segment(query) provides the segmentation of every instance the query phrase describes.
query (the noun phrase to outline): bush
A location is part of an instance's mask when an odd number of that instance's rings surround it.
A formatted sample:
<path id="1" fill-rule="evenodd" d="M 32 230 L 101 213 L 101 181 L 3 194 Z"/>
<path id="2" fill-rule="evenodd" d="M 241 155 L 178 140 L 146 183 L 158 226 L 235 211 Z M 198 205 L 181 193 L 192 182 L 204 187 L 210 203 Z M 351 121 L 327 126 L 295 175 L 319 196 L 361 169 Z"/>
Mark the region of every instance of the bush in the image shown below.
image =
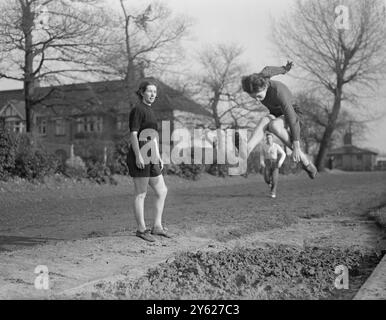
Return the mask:
<path id="1" fill-rule="evenodd" d="M 0 127 L 0 180 L 6 180 L 12 173 L 14 169 L 17 151 L 17 143 L 18 143 L 16 135 L 8 130 L 1 126 Z"/>
<path id="2" fill-rule="evenodd" d="M 229 166 L 230 165 L 224 164 L 220 164 L 214 163 L 208 167 L 207 172 L 212 175 L 220 177 L 224 177 L 228 176 L 229 170 L 228 172 Z"/>
<path id="3" fill-rule="evenodd" d="M 207 165 L 201 164 L 194 164 L 194 148 L 192 148 L 190 153 L 191 159 L 191 164 L 187 164 L 183 163 L 179 164 L 173 164 L 173 163 L 166 165 L 165 166 L 164 170 L 165 174 L 172 175 L 176 175 L 186 179 L 193 180 L 198 180 L 203 172 L 205 172 L 206 166 Z M 182 152 L 182 150 L 179 151 Z"/>
<path id="4" fill-rule="evenodd" d="M 126 175 L 128 174 L 127 157 L 129 150 L 129 146 L 127 142 L 123 139 L 122 139 L 115 144 L 114 151 L 110 158 L 109 156 L 108 159 L 108 166 L 113 174 L 119 174 Z"/>
<path id="5" fill-rule="evenodd" d="M 115 179 L 112 176 L 111 170 L 106 166 L 102 163 L 98 161 L 96 162 L 92 161 L 88 161 L 87 163 L 86 161 L 87 173 L 87 177 L 92 180 L 100 184 L 104 184 L 108 183 L 116 185 L 117 183 Z"/>
<path id="6" fill-rule="evenodd" d="M 86 166 L 84 162 L 80 157 L 76 156 L 73 157 L 68 159 L 67 159 L 65 163 L 64 174 L 70 178 L 80 179 L 82 178 L 86 178 L 87 176 L 87 171 Z"/>
<path id="7" fill-rule="evenodd" d="M 197 180 L 199 179 L 201 174 L 205 171 L 205 165 L 193 164 L 185 164 L 184 163 L 177 165 L 175 164 L 165 165 L 164 172 L 169 175 L 175 175 L 188 179 L 193 180 Z"/>
<path id="8" fill-rule="evenodd" d="M 49 154 L 41 150 L 35 150 L 28 148 L 23 152 L 17 155 L 15 162 L 14 174 L 22 178 L 25 178 L 29 180 L 34 180 L 36 179 L 42 181 L 44 177 L 58 172 L 58 168 L 60 167 L 60 160 L 54 155 Z"/>
<path id="9" fill-rule="evenodd" d="M 36 146 L 36 141 L 28 134 L 15 134 L 4 128 L 0 128 L 0 179 L 4 180 L 11 176 L 16 176 L 30 180 L 34 180 L 37 179 L 42 181 L 45 176 L 53 174 L 59 171 L 60 167 L 60 160 L 54 155 L 49 154 Z"/>

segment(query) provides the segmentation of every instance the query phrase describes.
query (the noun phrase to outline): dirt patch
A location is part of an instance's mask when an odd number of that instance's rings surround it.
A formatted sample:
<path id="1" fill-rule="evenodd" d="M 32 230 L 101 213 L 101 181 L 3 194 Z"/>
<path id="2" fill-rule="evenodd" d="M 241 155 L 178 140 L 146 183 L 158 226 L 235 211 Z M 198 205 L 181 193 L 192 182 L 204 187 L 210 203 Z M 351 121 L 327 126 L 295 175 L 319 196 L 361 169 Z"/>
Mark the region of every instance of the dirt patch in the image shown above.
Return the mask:
<path id="1" fill-rule="evenodd" d="M 218 253 L 208 252 L 187 253 L 179 255 L 172 263 L 164 263 L 156 268 L 149 270 L 147 275 L 134 282 L 119 281 L 113 284 L 101 283 L 94 286 L 98 290 L 93 294 L 93 298 L 104 297 L 131 299 L 262 299 L 329 299 L 344 298 L 351 299 L 378 262 L 380 257 L 375 254 L 365 254 L 359 251 L 348 249 L 320 248 L 314 247 L 303 250 L 286 246 L 275 246 L 268 249 L 254 249 L 248 248 L 222 251 Z M 351 289 L 342 295 L 334 286 L 335 275 L 334 270 L 339 264 L 347 267 L 350 275 Z"/>
<path id="2" fill-rule="evenodd" d="M 352 299 L 369 276 L 381 257 L 383 232 L 377 228 L 376 223 L 362 217 L 333 216 L 317 219 L 304 219 L 288 227 L 260 232 L 229 240 L 227 242 L 215 240 L 204 249 L 176 254 L 175 259 L 154 267 L 139 278 L 127 277 L 98 282 L 82 291 L 76 292 L 71 296 L 81 299 L 286 299 Z M 337 290 L 334 286 L 334 281 L 337 276 L 334 272 L 338 265 L 345 265 L 349 271 L 349 290 Z"/>
<path id="3" fill-rule="evenodd" d="M 373 249 L 378 247 L 384 236 L 377 227 L 375 221 L 370 221 L 366 212 L 385 199 L 384 179 L 386 174 L 363 173 L 339 175 L 321 175 L 315 182 L 302 175 L 281 177 L 278 199 L 267 198 L 267 187 L 260 176 L 240 177 L 225 179 L 207 177 L 194 182 L 168 177 L 169 194 L 166 205 L 164 218 L 169 229 L 174 235 L 173 239 L 161 239 L 151 246 L 135 236 L 135 223 L 133 214 L 130 209 L 132 186 L 126 180 L 117 186 L 71 183 L 62 187 L 58 182 L 58 188 L 41 186 L 29 190 L 22 184 L 21 190 L 12 192 L 12 185 L 6 185 L 7 189 L 0 193 L 0 297 L 8 299 L 23 298 L 49 299 L 62 298 L 117 298 L 121 296 L 93 287 L 103 279 L 106 287 L 114 288 L 121 281 L 126 288 L 137 279 L 146 275 L 149 267 L 156 267 L 167 259 L 171 264 L 171 257 L 179 257 L 182 251 L 195 252 L 204 248 L 213 254 L 224 252 L 265 248 L 268 244 L 273 248 L 284 246 L 296 247 L 300 252 L 317 246 L 321 250 L 332 247 L 344 251 L 349 248 L 370 256 Z M 36 276 L 33 271 L 37 265 L 47 265 L 50 273 L 50 290 L 46 292 L 37 291 L 33 285 Z M 151 227 L 151 207 L 146 207 L 147 222 Z"/>

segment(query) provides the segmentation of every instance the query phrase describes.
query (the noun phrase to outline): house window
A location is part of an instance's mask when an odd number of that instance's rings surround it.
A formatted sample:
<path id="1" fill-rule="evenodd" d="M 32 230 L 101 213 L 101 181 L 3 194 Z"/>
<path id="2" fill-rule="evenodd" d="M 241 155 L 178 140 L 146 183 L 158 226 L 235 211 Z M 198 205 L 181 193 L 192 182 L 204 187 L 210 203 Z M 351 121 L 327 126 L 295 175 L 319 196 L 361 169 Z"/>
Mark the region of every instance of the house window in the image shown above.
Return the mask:
<path id="1" fill-rule="evenodd" d="M 55 135 L 65 135 L 65 122 L 63 118 L 60 118 L 55 120 Z"/>
<path id="2" fill-rule="evenodd" d="M 103 128 L 103 118 L 101 117 L 96 117 L 95 123 L 96 127 L 96 131 L 98 132 L 102 132 Z"/>
<path id="3" fill-rule="evenodd" d="M 77 130 L 78 134 L 80 132 L 84 132 L 84 128 L 83 125 L 84 119 L 82 118 L 78 118 L 77 121 Z"/>
<path id="4" fill-rule="evenodd" d="M 86 117 L 83 117 L 78 119 L 77 124 L 77 131 L 80 132 L 102 132 L 103 128 L 103 118 L 98 116 L 90 116 Z"/>
<path id="5" fill-rule="evenodd" d="M 357 155 L 357 159 L 358 161 L 362 161 L 363 158 L 362 155 Z"/>
<path id="6" fill-rule="evenodd" d="M 23 122 L 19 121 L 15 121 L 13 125 L 13 131 L 19 133 L 25 132 L 24 131 L 24 126 Z"/>
<path id="7" fill-rule="evenodd" d="M 46 135 L 47 133 L 47 120 L 43 119 L 39 119 L 41 120 L 38 120 L 38 133 L 41 135 Z"/>
<path id="8" fill-rule="evenodd" d="M 128 121 L 127 116 L 123 115 L 118 115 L 117 120 L 117 130 L 122 131 L 127 130 L 128 128 Z"/>
<path id="9" fill-rule="evenodd" d="M 8 129 L 16 133 L 21 133 L 25 131 L 25 126 L 23 122 L 21 121 L 5 121 L 5 124 Z"/>

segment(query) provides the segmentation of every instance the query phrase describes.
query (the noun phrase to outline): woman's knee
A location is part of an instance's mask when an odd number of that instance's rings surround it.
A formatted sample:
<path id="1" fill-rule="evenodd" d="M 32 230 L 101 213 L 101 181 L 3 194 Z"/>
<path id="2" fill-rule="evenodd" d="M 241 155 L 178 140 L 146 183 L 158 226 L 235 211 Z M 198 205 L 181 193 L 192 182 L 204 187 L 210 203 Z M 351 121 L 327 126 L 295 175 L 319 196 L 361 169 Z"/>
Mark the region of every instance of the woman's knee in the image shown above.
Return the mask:
<path id="1" fill-rule="evenodd" d="M 268 130 L 273 133 L 276 134 L 280 132 L 285 129 L 283 121 L 279 119 L 278 119 L 271 121 L 268 126 Z"/>
<path id="2" fill-rule="evenodd" d="M 163 187 L 156 190 L 156 194 L 157 196 L 163 198 L 161 197 L 166 197 L 168 192 L 168 188 L 165 186 L 163 186 Z"/>
<path id="3" fill-rule="evenodd" d="M 267 126 L 269 126 L 272 121 L 274 121 L 272 117 L 268 115 L 266 116 L 265 116 L 259 121 L 258 126 L 259 127 L 264 130 L 268 129 L 267 128 Z"/>
<path id="4" fill-rule="evenodd" d="M 144 200 L 146 198 L 147 192 L 145 191 L 136 191 L 135 194 L 135 199 L 140 200 Z"/>

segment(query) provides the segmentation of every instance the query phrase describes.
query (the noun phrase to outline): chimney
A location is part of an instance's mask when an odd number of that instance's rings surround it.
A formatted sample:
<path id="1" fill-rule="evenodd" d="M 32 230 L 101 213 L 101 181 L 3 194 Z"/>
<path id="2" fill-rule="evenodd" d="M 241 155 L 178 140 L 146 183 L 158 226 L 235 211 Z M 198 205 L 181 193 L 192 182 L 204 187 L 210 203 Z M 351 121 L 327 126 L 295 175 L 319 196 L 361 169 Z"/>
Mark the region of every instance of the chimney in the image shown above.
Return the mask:
<path id="1" fill-rule="evenodd" d="M 350 132 L 346 132 L 343 139 L 344 145 L 352 145 L 352 133 Z"/>

